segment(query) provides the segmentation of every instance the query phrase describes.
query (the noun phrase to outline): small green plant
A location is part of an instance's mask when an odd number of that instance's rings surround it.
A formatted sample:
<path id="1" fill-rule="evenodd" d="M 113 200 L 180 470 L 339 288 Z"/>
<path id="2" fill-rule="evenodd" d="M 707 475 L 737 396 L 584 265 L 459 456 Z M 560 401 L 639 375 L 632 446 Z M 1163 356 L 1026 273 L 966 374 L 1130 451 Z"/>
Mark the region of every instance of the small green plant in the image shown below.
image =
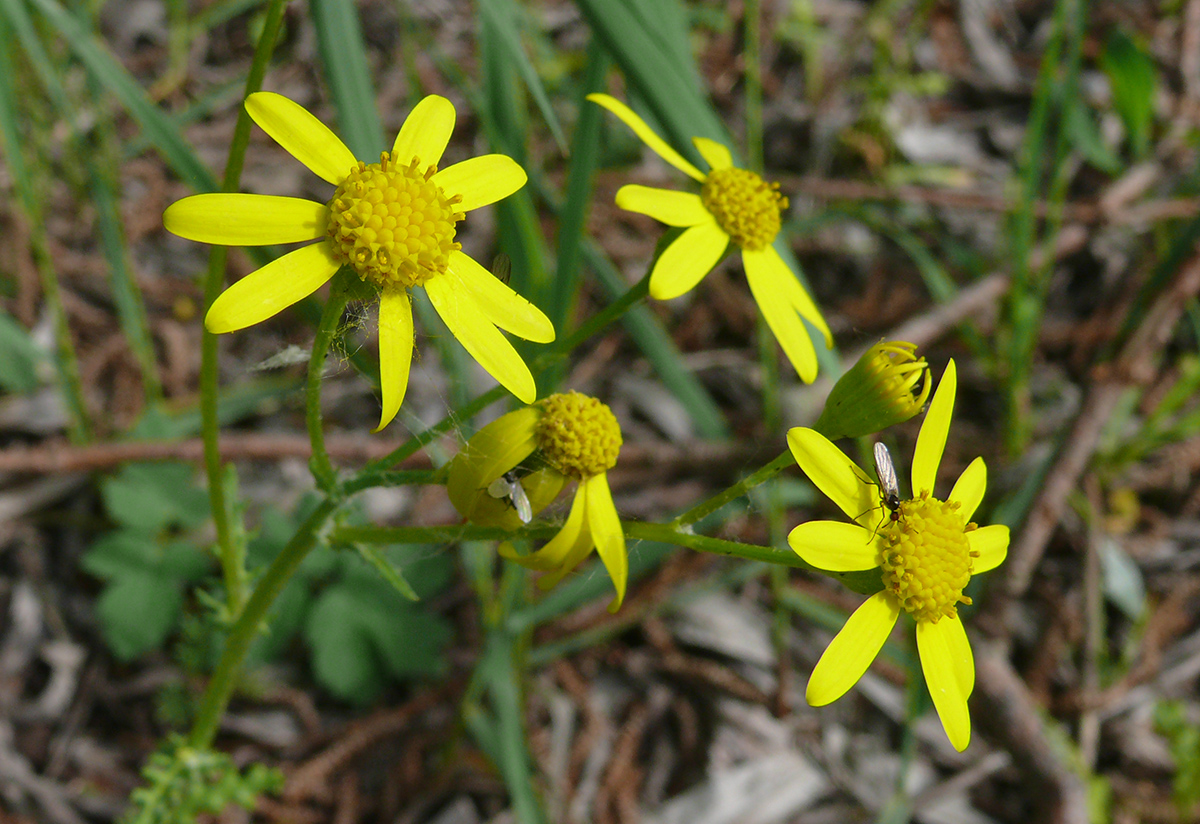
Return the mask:
<path id="1" fill-rule="evenodd" d="M 96 606 L 104 640 L 117 658 L 126 662 L 161 646 L 178 626 L 183 613 L 186 588 L 207 576 L 213 567 L 211 559 L 187 534 L 204 522 L 209 513 L 206 494 L 193 484 L 193 469 L 185 464 L 130 464 L 100 484 L 105 511 L 118 527 L 96 541 L 82 558 L 82 568 L 106 583 Z"/>
<path id="2" fill-rule="evenodd" d="M 135 790 L 131 797 L 132 805 L 121 821 L 125 824 L 176 824 L 193 821 L 201 813 L 218 814 L 230 804 L 236 804 L 248 810 L 253 808 L 259 795 L 279 792 L 283 785 L 283 776 L 278 770 L 258 763 L 252 764 L 242 774 L 226 754 L 188 745 L 182 737 L 173 735 L 167 739 L 162 750 L 151 756 L 143 770 L 146 785 Z"/>
<path id="3" fill-rule="evenodd" d="M 1180 812 L 1181 820 L 1190 820 L 1194 809 L 1200 802 L 1200 725 L 1188 720 L 1186 703 L 1177 701 L 1163 701 L 1156 706 L 1155 721 L 1158 729 L 1168 740 L 1170 750 L 1175 763 L 1175 772 L 1173 781 L 1174 799 Z"/>

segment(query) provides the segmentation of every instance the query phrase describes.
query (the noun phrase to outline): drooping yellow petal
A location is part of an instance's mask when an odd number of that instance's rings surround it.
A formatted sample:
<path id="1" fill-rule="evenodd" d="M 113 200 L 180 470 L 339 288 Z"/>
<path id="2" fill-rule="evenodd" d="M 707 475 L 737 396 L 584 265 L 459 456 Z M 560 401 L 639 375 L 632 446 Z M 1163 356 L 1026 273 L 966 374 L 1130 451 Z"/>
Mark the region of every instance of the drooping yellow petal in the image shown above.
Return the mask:
<path id="1" fill-rule="evenodd" d="M 628 560 L 624 535 L 607 480 L 606 474 L 602 473 L 582 480 L 581 485 L 586 487 L 587 524 L 598 553 L 614 584 L 616 595 L 608 607 L 609 613 L 614 613 L 619 609 L 625 594 L 628 576 Z"/>
<path id="2" fill-rule="evenodd" d="M 954 619 L 944 618 L 936 623 L 925 621 L 918 622 L 916 632 L 917 645 L 922 668 L 931 697 L 951 744 L 961 753 L 969 745 L 971 730 L 967 700 L 969 693 L 960 679 L 963 671 L 963 663 L 960 657 L 961 645 L 951 634 L 962 630 L 961 623 Z"/>
<path id="3" fill-rule="evenodd" d="M 1010 530 L 1006 525 L 995 524 L 981 527 L 966 534 L 971 550 L 979 553 L 979 557 L 972 559 L 972 574 L 979 574 L 992 570 L 998 566 L 1005 560 L 1010 540 Z"/>
<path id="4" fill-rule="evenodd" d="M 315 239 L 325 235 L 329 219 L 329 211 L 326 205 L 298 198 L 235 193 L 210 193 L 186 197 L 170 205 L 163 214 L 164 227 L 174 234 L 197 242 L 235 246 L 253 246 L 299 242 Z"/>
<path id="5" fill-rule="evenodd" d="M 662 189 L 632 184 L 621 186 L 616 195 L 615 203 L 620 208 L 649 216 L 667 225 L 679 227 L 688 227 L 713 222 L 714 218 L 704 206 L 699 196 L 693 193 Z"/>
<path id="6" fill-rule="evenodd" d="M 548 575 L 539 581 L 539 585 L 548 578 L 553 578 L 544 588 L 548 588 L 558 582 L 573 565 L 567 567 L 564 562 L 578 553 L 582 546 L 585 556 L 592 546 L 590 534 L 584 529 L 586 521 L 586 493 L 581 484 L 576 492 L 568 518 L 559 532 L 540 550 L 525 556 L 517 555 L 511 546 L 502 545 L 498 550 L 501 555 L 531 569 L 553 571 L 553 576 Z"/>
<path id="7" fill-rule="evenodd" d="M 834 571 L 859 571 L 877 567 L 877 550 L 872 532 L 858 525 L 832 521 L 809 521 L 796 526 L 788 536 L 789 545 L 803 560 L 819 569 Z"/>
<path id="8" fill-rule="evenodd" d="M 472 258 L 461 251 L 455 251 L 450 254 L 447 276 L 457 276 L 474 298 L 480 309 L 493 324 L 524 339 L 547 344 L 555 339 L 555 331 L 552 323 L 540 309 L 518 294 Z"/>
<path id="9" fill-rule="evenodd" d="M 867 480 L 862 471 L 846 455 L 824 436 L 814 430 L 803 427 L 794 427 L 787 432 L 787 441 L 790 449 L 799 466 L 815 485 L 839 507 L 845 514 L 863 526 L 874 525 L 880 517 L 880 498 L 878 488 Z"/>
<path id="10" fill-rule="evenodd" d="M 963 472 L 955 484 L 947 501 L 952 502 L 957 502 L 961 505 L 959 512 L 965 521 L 970 521 L 982 500 L 986 490 L 987 474 L 986 466 L 982 457 L 977 457 Z"/>
<path id="11" fill-rule="evenodd" d="M 211 333 L 218 334 L 239 330 L 269 318 L 312 293 L 331 278 L 340 266 L 340 262 L 333 258 L 328 243 L 320 242 L 293 251 L 264 266 L 231 285 L 214 301 L 205 318 L 205 326 Z"/>
<path id="12" fill-rule="evenodd" d="M 314 173 L 331 184 L 338 185 L 358 162 L 353 154 L 331 130 L 302 106 L 283 96 L 272 92 L 257 92 L 247 97 L 244 105 L 251 118 L 282 147 Z"/>
<path id="13" fill-rule="evenodd" d="M 379 353 L 382 402 L 380 423 L 375 431 L 379 431 L 392 421 L 399 410 L 406 392 L 410 370 L 414 337 L 413 318 L 409 294 L 404 288 L 381 290 L 378 321 L 379 329 Z"/>
<path id="14" fill-rule="evenodd" d="M 774 247 L 769 246 L 761 251 L 766 266 L 773 272 L 778 288 L 786 294 L 787 299 L 800 315 L 814 325 L 823 335 L 827 348 L 833 347 L 833 336 L 828 324 L 797 276 L 785 262 Z"/>
<path id="15" fill-rule="evenodd" d="M 527 182 L 527 176 L 523 168 L 511 158 L 497 153 L 470 158 L 439 171 L 432 178 L 447 197 L 461 196 L 462 200 L 456 207 L 465 212 L 484 206 L 507 197 L 521 188 Z"/>
<path id="16" fill-rule="evenodd" d="M 937 474 L 951 422 L 956 392 L 956 363 L 951 358 L 931 402 L 917 439 L 912 466 L 912 490 L 915 498 L 925 492 L 933 492 Z"/>
<path id="17" fill-rule="evenodd" d="M 406 118 L 394 141 L 391 158 L 402 166 L 406 166 L 415 158 L 420 159 L 419 171 L 438 164 L 451 136 L 456 121 L 456 112 L 451 102 L 445 98 L 437 95 L 428 95 L 417 103 Z"/>
<path id="18" fill-rule="evenodd" d="M 947 617 L 938 622 L 947 625 L 944 629 L 944 635 L 957 681 L 964 695 L 969 698 L 973 690 L 975 682 L 975 674 L 973 654 L 961 617 Z"/>
<path id="19" fill-rule="evenodd" d="M 853 613 L 822 655 L 811 675 L 806 690 L 806 699 L 811 706 L 824 706 L 839 698 L 859 680 L 879 652 L 895 624 L 899 614 L 898 604 L 889 591 L 882 591 L 870 597 Z"/>
<path id="20" fill-rule="evenodd" d="M 541 411 L 535 407 L 525 407 L 504 415 L 480 429 L 471 439 L 460 455 L 472 464 L 475 488 L 483 488 L 528 457 L 537 448 L 536 427 Z"/>
<path id="21" fill-rule="evenodd" d="M 732 167 L 733 163 L 730 150 L 724 144 L 702 137 L 693 137 L 693 143 L 700 154 L 709 165 L 712 172 Z"/>
<path id="22" fill-rule="evenodd" d="M 651 273 L 649 288 L 650 295 L 657 300 L 672 299 L 689 291 L 719 262 L 729 244 L 728 236 L 711 217 L 707 222 L 687 229 L 662 252 Z"/>
<path id="23" fill-rule="evenodd" d="M 704 182 L 706 175 L 673 149 L 646 124 L 644 120 L 624 103 L 606 94 L 588 94 L 587 99 L 609 110 L 623 122 L 651 149 L 671 165 L 698 181 Z"/>
<path id="24" fill-rule="evenodd" d="M 808 384 L 816 378 L 818 367 L 815 350 L 809 333 L 792 303 L 788 284 L 782 277 L 789 279 L 794 283 L 794 277 L 785 266 L 782 274 L 773 262 L 779 258 L 771 248 L 755 251 L 743 250 L 742 255 L 746 276 L 753 296 L 768 325 L 801 379 Z"/>
<path id="25" fill-rule="evenodd" d="M 529 369 L 511 344 L 484 314 L 472 295 L 464 286 L 461 279 L 448 273 L 426 280 L 425 288 L 435 309 L 455 337 L 492 377 L 525 403 L 532 403 L 536 398 L 536 386 Z"/>

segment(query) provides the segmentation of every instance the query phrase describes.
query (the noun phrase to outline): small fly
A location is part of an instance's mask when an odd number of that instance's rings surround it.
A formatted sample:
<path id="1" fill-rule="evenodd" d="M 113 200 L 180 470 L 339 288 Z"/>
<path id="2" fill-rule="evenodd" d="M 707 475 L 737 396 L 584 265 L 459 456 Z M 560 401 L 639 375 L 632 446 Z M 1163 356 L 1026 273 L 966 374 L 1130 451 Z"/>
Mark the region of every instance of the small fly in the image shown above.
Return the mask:
<path id="1" fill-rule="evenodd" d="M 900 509 L 900 496 L 897 476 L 888 448 L 881 442 L 876 442 L 874 446 L 874 459 L 876 471 L 880 483 L 882 502 L 885 508 L 889 510 L 890 519 L 893 523 L 898 522 L 901 516 Z"/>
<path id="2" fill-rule="evenodd" d="M 527 524 L 531 521 L 533 516 L 531 504 L 518 476 L 514 471 L 510 470 L 490 483 L 487 489 L 488 494 L 492 497 L 498 499 L 507 498 L 515 510 L 521 522 Z"/>

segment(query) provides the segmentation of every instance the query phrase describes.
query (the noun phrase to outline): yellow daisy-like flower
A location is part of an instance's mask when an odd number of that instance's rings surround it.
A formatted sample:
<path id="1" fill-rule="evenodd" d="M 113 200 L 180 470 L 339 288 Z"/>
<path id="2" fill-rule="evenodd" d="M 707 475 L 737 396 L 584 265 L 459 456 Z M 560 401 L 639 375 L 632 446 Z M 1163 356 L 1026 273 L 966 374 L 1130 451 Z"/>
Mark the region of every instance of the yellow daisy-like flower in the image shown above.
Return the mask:
<path id="1" fill-rule="evenodd" d="M 233 193 L 195 195 L 172 204 L 164 214 L 164 226 L 174 234 L 196 241 L 224 245 L 263 245 L 321 240 L 287 254 L 236 282 L 215 300 L 204 321 L 211 333 L 234 332 L 266 319 L 314 292 L 346 264 L 378 291 L 380 376 L 382 392 L 381 430 L 396 416 L 406 391 L 413 348 L 413 321 L 409 288 L 423 285 L 436 311 L 467 351 L 501 384 L 527 404 L 536 398 L 536 385 L 527 366 L 497 327 L 534 342 L 548 343 L 556 337 L 550 319 L 462 251 L 455 239 L 456 225 L 467 212 L 510 195 L 526 183 L 526 172 L 510 157 L 494 154 L 472 158 L 438 171 L 437 165 L 448 143 L 456 118 L 452 103 L 436 94 L 421 99 L 406 119 L 390 150 L 373 163 L 359 162 L 336 135 L 302 106 L 281 95 L 261 91 L 246 98 L 246 111 L 265 132 L 315 174 L 338 188 L 326 204 L 296 198 Z"/>
<path id="2" fill-rule="evenodd" d="M 447 483 L 448 494 L 461 515 L 476 523 L 516 529 L 522 523 L 513 501 L 497 488 L 497 481 L 508 477 L 519 484 L 529 506 L 526 515 L 533 515 L 549 504 L 567 482 L 574 479 L 578 484 L 570 513 L 560 532 L 537 552 L 521 557 L 507 542 L 500 547 L 501 555 L 533 569 L 548 571 L 538 582 L 542 590 L 551 588 L 596 549 L 618 592 L 608 608 L 614 613 L 624 598 L 628 575 L 628 561 L 623 533 L 605 472 L 615 466 L 622 441 L 619 425 L 610 408 L 596 399 L 577 392 L 551 395 L 534 405 L 507 414 L 481 429 L 450 464 Z"/>
<path id="3" fill-rule="evenodd" d="M 812 382 L 819 371 L 814 346 L 801 318 L 808 320 L 823 333 L 827 347 L 832 347 L 832 333 L 809 295 L 773 247 L 788 200 L 778 192 L 778 184 L 769 184 L 754 172 L 734 167 L 728 147 L 699 136 L 692 140 L 711 170 L 705 175 L 671 147 L 625 104 L 606 94 L 591 94 L 587 98 L 613 113 L 660 157 L 701 184 L 700 195 L 628 184 L 615 195 L 619 207 L 644 214 L 665 224 L 686 229 L 660 255 L 650 275 L 650 296 L 662 300 L 674 298 L 692 289 L 722 258 L 731 242 L 741 249 L 743 266 L 752 294 L 766 321 L 802 380 Z"/>
<path id="4" fill-rule="evenodd" d="M 812 429 L 794 428 L 788 432 L 788 444 L 801 469 L 856 523 L 817 521 L 800 524 L 789 534 L 789 544 L 805 561 L 820 569 L 849 572 L 880 568 L 885 586 L 856 610 L 825 651 L 810 677 L 805 697 L 812 706 L 823 706 L 837 699 L 857 682 L 877 655 L 903 610 L 915 620 L 917 646 L 925 678 L 935 706 L 952 745 L 961 752 L 969 743 L 971 730 L 967 702 L 974 685 L 974 660 L 956 605 L 971 602 L 962 592 L 972 575 L 992 570 L 1006 558 L 1010 529 L 1002 525 L 979 527 L 970 521 L 986 490 L 986 465 L 977 457 L 962 473 L 945 501 L 932 496 L 952 416 L 956 390 L 956 365 L 950 361 L 920 430 L 912 465 L 913 499 L 900 501 L 894 510 L 888 509 L 877 486 L 829 440 Z"/>

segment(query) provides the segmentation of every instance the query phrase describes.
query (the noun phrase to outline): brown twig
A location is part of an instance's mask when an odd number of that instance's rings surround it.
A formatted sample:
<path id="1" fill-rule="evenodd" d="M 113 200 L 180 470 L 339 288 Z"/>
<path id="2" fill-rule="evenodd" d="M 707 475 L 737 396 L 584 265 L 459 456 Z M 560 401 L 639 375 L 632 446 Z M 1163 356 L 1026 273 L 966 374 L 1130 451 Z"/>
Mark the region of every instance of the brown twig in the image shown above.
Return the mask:
<path id="1" fill-rule="evenodd" d="M 978 726 L 1013 755 L 1012 763 L 1021 771 L 1024 794 L 1034 806 L 1039 824 L 1085 824 L 1089 821 L 1087 790 L 1081 778 L 1060 761 L 1054 747 L 1046 738 L 1039 712 L 1021 679 L 1002 654 L 985 648 L 980 650 L 976 662 L 977 686 L 974 703 L 984 705 L 971 713 Z"/>
<path id="2" fill-rule="evenodd" d="M 1196 255 L 1181 267 L 1174 280 L 1158 297 L 1110 367 L 1100 371 L 1099 379 L 1090 388 L 1061 454 L 1047 477 L 1040 495 L 1027 520 L 1025 528 L 1009 552 L 1005 580 L 1008 595 L 1014 599 L 1024 593 L 1066 506 L 1067 497 L 1076 487 L 1099 442 L 1100 436 L 1125 390 L 1131 385 L 1145 385 L 1153 381 L 1157 368 L 1158 356 L 1191 298 L 1200 293 L 1200 255 Z"/>

